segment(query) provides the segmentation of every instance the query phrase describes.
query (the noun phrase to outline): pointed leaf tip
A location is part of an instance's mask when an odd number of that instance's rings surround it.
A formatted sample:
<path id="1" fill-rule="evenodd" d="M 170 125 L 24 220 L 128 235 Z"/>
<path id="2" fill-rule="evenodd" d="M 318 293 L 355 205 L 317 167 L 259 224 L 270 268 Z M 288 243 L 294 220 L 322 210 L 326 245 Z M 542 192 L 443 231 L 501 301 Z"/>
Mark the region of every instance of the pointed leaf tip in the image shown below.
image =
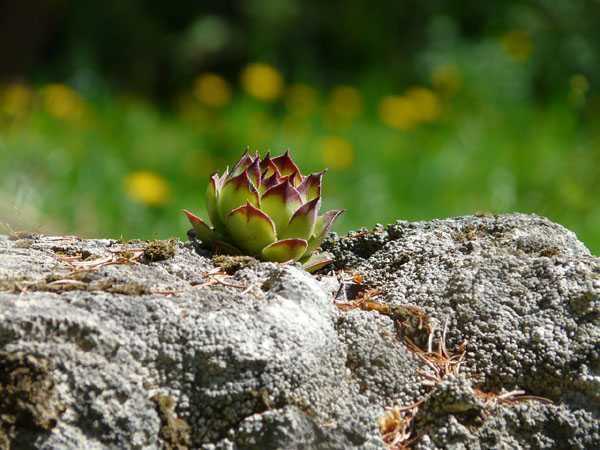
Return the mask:
<path id="1" fill-rule="evenodd" d="M 317 248 L 318 248 L 331 229 L 332 226 L 335 221 L 345 210 L 330 210 L 325 213 L 317 218 L 313 235 L 309 241 L 307 253 L 313 252 Z"/>
<path id="2" fill-rule="evenodd" d="M 217 196 L 222 188 L 227 178 L 228 174 L 228 168 L 221 176 L 218 172 L 215 172 L 210 176 L 209 181 L 209 186 L 212 190 L 215 196 Z"/>
<path id="3" fill-rule="evenodd" d="M 325 267 L 333 262 L 333 256 L 328 253 L 320 253 L 318 254 L 314 254 L 309 257 L 303 264 L 304 269 L 308 272 L 312 273 Z"/>
<path id="4" fill-rule="evenodd" d="M 299 183 L 302 178 L 300 170 L 291 157 L 289 150 L 287 150 L 284 154 L 279 156 L 272 159 L 272 161 L 279 170 L 281 174 L 285 176 L 294 174 L 294 181 Z"/>
<path id="5" fill-rule="evenodd" d="M 260 201 L 261 209 L 269 215 L 273 220 L 279 233 L 287 228 L 289 221 L 294 213 L 302 204 L 302 200 L 300 195 L 294 186 L 287 180 L 268 188 L 262 196 Z"/>
<path id="6" fill-rule="evenodd" d="M 226 218 L 226 217 L 232 210 L 241 206 L 248 202 L 256 206 L 260 204 L 259 194 L 252 183 L 246 169 L 240 175 L 228 179 L 221 190 L 218 200 L 220 217 L 224 223 Z"/>
<path id="7" fill-rule="evenodd" d="M 313 234 L 317 218 L 318 210 L 320 206 L 320 197 L 317 197 L 301 206 L 295 211 L 286 229 L 279 234 L 279 238 L 294 238 L 309 239 Z"/>
<path id="8" fill-rule="evenodd" d="M 246 170 L 249 178 L 252 183 L 257 190 L 260 186 L 261 182 L 261 176 L 260 161 L 258 155 L 254 160 L 249 166 Z"/>
<path id="9" fill-rule="evenodd" d="M 305 253 L 307 246 L 307 241 L 302 239 L 283 239 L 266 246 L 262 251 L 262 255 L 265 260 L 276 262 L 285 262 L 300 259 Z"/>
<path id="10" fill-rule="evenodd" d="M 273 161 L 268 153 L 261 162 L 261 166 L 262 178 L 264 179 L 273 175 L 277 175 L 279 178 L 282 175 L 280 171 Z"/>
<path id="11" fill-rule="evenodd" d="M 183 211 L 193 228 L 196 233 L 197 238 L 202 241 L 206 244 L 210 244 L 216 240 L 217 236 L 213 229 L 206 224 L 203 220 L 194 214 L 189 211 L 184 209 Z"/>
<path id="12" fill-rule="evenodd" d="M 226 218 L 226 222 L 228 230 L 237 246 L 253 255 L 260 255 L 262 249 L 276 240 L 275 225 L 269 216 L 264 212 L 247 202 L 246 204 L 235 209 L 228 214 Z"/>
<path id="13" fill-rule="evenodd" d="M 242 173 L 245 170 L 252 164 L 253 160 L 249 153 L 249 147 L 247 147 L 242 156 L 231 171 L 231 177 L 235 177 Z"/>
<path id="14" fill-rule="evenodd" d="M 305 201 L 309 201 L 317 197 L 321 196 L 321 192 L 322 180 L 326 171 L 316 172 L 305 177 L 300 185 L 299 184 L 298 190 L 305 200 Z"/>
<path id="15" fill-rule="evenodd" d="M 323 217 L 325 225 L 325 229 L 326 227 L 328 232 L 334 221 L 346 211 L 345 209 L 340 209 L 338 210 L 331 210 L 324 213 L 322 217 Z"/>
<path id="16" fill-rule="evenodd" d="M 225 176 L 220 177 L 218 173 L 214 173 L 211 177 L 208 184 L 206 193 L 207 209 L 210 220 L 215 228 L 222 229 L 222 223 L 218 211 L 218 200 L 225 180 Z"/>

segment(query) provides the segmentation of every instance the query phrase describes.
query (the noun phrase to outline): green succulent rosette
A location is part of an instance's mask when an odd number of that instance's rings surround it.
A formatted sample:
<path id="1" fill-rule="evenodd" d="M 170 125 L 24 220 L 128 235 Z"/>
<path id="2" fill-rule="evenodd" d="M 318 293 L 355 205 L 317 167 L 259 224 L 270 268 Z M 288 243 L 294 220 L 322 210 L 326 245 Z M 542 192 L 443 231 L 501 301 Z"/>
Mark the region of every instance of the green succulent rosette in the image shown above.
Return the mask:
<path id="1" fill-rule="evenodd" d="M 221 176 L 217 172 L 211 176 L 207 191 L 207 207 L 212 227 L 188 210 L 184 211 L 193 228 L 195 236 L 204 246 L 223 253 L 252 255 L 262 260 L 277 262 L 300 261 L 308 271 L 314 271 L 331 263 L 331 255 L 315 252 L 343 210 L 332 210 L 320 215 L 321 185 L 325 171 L 304 176 L 288 152 L 272 159 L 268 153 L 262 160 L 257 153 L 253 156 L 246 152 L 231 171 L 227 168 Z"/>

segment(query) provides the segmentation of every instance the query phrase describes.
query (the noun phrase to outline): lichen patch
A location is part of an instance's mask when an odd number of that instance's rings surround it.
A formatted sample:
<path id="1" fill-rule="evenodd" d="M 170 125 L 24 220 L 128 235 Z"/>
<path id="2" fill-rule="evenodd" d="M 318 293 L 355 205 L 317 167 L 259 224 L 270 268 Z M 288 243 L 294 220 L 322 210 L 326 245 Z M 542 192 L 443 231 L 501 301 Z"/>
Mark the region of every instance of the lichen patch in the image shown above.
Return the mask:
<path id="1" fill-rule="evenodd" d="M 161 422 L 160 436 L 163 442 L 163 446 L 164 450 L 185 450 L 189 449 L 191 444 L 190 429 L 189 425 L 183 420 L 179 418 L 175 415 L 175 402 L 173 398 L 169 396 L 160 394 L 156 394 L 150 399 L 155 403 Z"/>
<path id="2" fill-rule="evenodd" d="M 47 432 L 54 428 L 64 410 L 62 403 L 58 400 L 52 373 L 52 364 L 47 359 L 20 352 L 14 353 L 0 352 L 0 449 L 6 450 L 22 448 L 21 441 L 31 439 L 35 434 Z"/>

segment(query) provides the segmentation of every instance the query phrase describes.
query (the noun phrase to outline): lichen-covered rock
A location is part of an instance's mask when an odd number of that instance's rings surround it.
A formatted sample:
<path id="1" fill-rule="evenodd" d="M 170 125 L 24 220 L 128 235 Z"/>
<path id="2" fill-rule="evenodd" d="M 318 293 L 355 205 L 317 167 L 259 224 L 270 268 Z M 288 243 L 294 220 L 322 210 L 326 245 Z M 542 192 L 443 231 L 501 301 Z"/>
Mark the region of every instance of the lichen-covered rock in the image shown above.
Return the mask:
<path id="1" fill-rule="evenodd" d="M 190 243 L 98 240 L 30 235 L 0 238 L 0 391 L 0 448 L 123 449 L 384 449 L 386 445 L 378 427 L 387 407 L 397 407 L 398 436 L 416 448 L 600 448 L 598 431 L 600 379 L 599 335 L 600 263 L 565 229 L 537 216 L 512 215 L 462 218 L 418 223 L 403 222 L 330 239 L 324 244 L 336 257 L 336 270 L 313 278 L 298 266 L 259 262 L 250 258 L 214 257 Z"/>
<path id="2" fill-rule="evenodd" d="M 571 232 L 541 217 L 515 214 L 514 215 L 469 217 L 413 223 L 401 221 L 368 233 L 353 233 L 344 237 L 333 236 L 324 246 L 337 256 L 338 267 L 360 273 L 368 286 L 383 292 L 380 301 L 392 308 L 419 308 L 440 329 L 447 324 L 447 347 L 456 349 L 462 342 L 467 342 L 465 358 L 460 371 L 485 392 L 523 390 L 526 394 L 544 397 L 554 401 L 554 406 L 532 400 L 516 408 L 505 406 L 486 421 L 483 430 L 477 433 L 457 422 L 457 413 L 446 411 L 451 434 L 442 436 L 440 430 L 420 441 L 419 448 L 494 448 L 506 438 L 506 448 L 600 448 L 598 421 L 600 412 L 600 259 L 593 257 Z M 534 439 L 527 435 L 528 420 L 538 436 Z M 494 445 L 484 444 L 483 434 L 488 437 L 494 435 Z"/>
<path id="3" fill-rule="evenodd" d="M 121 244 L 115 241 L 81 240 L 73 238 L 34 237 L 26 248 L 7 238 L 0 240 L 2 275 L 0 284 L 0 347 L 4 355 L 23 355 L 27 358 L 43 358 L 53 364 L 50 373 L 62 409 L 56 412 L 56 425 L 35 428 L 19 435 L 19 447 L 13 442 L 8 448 L 236 448 L 382 448 L 376 425 L 378 411 L 361 398 L 345 367 L 345 349 L 336 334 L 337 310 L 316 280 L 299 267 L 256 262 L 226 266 L 229 273 L 222 271 L 223 258 L 217 258 L 215 266 L 211 260 L 194 252 L 192 244 L 177 244 L 172 256 L 151 262 L 144 243 Z M 6 441 L 18 432 L 11 428 Z M 144 287 L 140 291 L 127 286 Z"/>

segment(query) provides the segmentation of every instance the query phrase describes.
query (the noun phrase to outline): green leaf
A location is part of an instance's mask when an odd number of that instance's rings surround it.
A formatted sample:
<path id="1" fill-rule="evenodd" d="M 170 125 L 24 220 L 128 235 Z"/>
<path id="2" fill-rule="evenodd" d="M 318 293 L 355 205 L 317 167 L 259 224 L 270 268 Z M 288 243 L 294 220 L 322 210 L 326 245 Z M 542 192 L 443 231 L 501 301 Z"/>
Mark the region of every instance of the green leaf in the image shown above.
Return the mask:
<path id="1" fill-rule="evenodd" d="M 311 273 L 316 271 L 330 264 L 333 260 L 333 256 L 328 253 L 319 253 L 311 255 L 308 259 L 303 262 L 303 266 L 305 270 Z"/>
<path id="2" fill-rule="evenodd" d="M 318 210 L 320 206 L 320 198 L 316 198 L 299 207 L 290 220 L 288 226 L 280 233 L 278 233 L 278 238 L 298 238 L 308 240 L 313 234 L 316 222 Z"/>
<path id="3" fill-rule="evenodd" d="M 281 176 L 277 173 L 273 173 L 273 174 L 265 178 L 264 173 L 263 175 L 262 182 L 258 191 L 262 194 L 272 187 L 273 187 L 282 182 Z M 265 174 L 267 173 L 266 171 Z"/>
<path id="4" fill-rule="evenodd" d="M 260 205 L 259 195 L 252 184 L 246 171 L 235 177 L 227 180 L 222 188 L 218 197 L 218 208 L 221 219 L 225 224 L 227 215 L 233 210 L 243 205 L 248 202 L 257 207 Z"/>
<path id="5" fill-rule="evenodd" d="M 308 176 L 304 177 L 302 182 L 298 188 L 298 190 L 305 201 L 309 201 L 321 196 L 321 190 L 322 180 L 324 175 L 326 171 L 321 172 L 312 174 Z"/>
<path id="6" fill-rule="evenodd" d="M 323 240 L 329 232 L 334 222 L 345 210 L 331 210 L 318 217 L 317 218 L 313 235 L 309 241 L 308 246 L 307 252 L 311 253 L 317 248 L 318 248 Z"/>
<path id="7" fill-rule="evenodd" d="M 302 176 L 300 170 L 291 157 L 289 150 L 287 150 L 283 155 L 276 157 L 271 160 L 278 169 L 282 176 L 291 176 L 291 181 L 294 186 L 297 186 L 302 180 Z"/>
<path id="8" fill-rule="evenodd" d="M 265 260 L 276 262 L 285 262 L 300 259 L 305 253 L 307 246 L 307 241 L 302 239 L 283 239 L 266 246 L 262 251 L 262 255 Z"/>
<path id="9" fill-rule="evenodd" d="M 187 210 L 183 210 L 196 233 L 198 238 L 205 244 L 209 245 L 213 243 L 218 237 L 214 230 L 207 225 L 202 219 Z"/>
<path id="10" fill-rule="evenodd" d="M 231 177 L 237 177 L 249 167 L 253 163 L 253 158 L 249 154 L 249 148 L 246 148 L 245 152 L 240 159 L 233 168 L 231 172 Z"/>
<path id="11" fill-rule="evenodd" d="M 302 204 L 300 195 L 294 186 L 287 180 L 272 187 L 265 192 L 261 198 L 260 202 L 261 208 L 274 222 L 278 233 L 286 229 L 291 218 L 294 213 Z"/>
<path id="12" fill-rule="evenodd" d="M 266 152 L 268 153 L 264 156 L 260 162 L 261 171 L 264 178 L 264 174 L 265 175 L 269 176 L 275 172 L 278 172 L 278 170 L 274 164 L 272 162 L 271 155 L 270 157 L 270 152 Z"/>
<path id="13" fill-rule="evenodd" d="M 209 217 L 214 227 L 218 230 L 223 230 L 223 223 L 219 215 L 218 210 L 218 199 L 225 177 L 225 173 L 222 178 L 216 173 L 211 176 L 208 184 L 206 197 L 207 199 L 207 208 Z"/>
<path id="14" fill-rule="evenodd" d="M 245 205 L 237 208 L 230 212 L 226 219 L 227 228 L 237 247 L 253 255 L 260 255 L 263 248 L 276 241 L 275 226 L 269 216 L 259 209 L 248 203 Z"/>
<path id="15" fill-rule="evenodd" d="M 257 192 L 261 183 L 261 177 L 260 160 L 258 156 L 254 160 L 246 170 L 251 181 Z"/>

